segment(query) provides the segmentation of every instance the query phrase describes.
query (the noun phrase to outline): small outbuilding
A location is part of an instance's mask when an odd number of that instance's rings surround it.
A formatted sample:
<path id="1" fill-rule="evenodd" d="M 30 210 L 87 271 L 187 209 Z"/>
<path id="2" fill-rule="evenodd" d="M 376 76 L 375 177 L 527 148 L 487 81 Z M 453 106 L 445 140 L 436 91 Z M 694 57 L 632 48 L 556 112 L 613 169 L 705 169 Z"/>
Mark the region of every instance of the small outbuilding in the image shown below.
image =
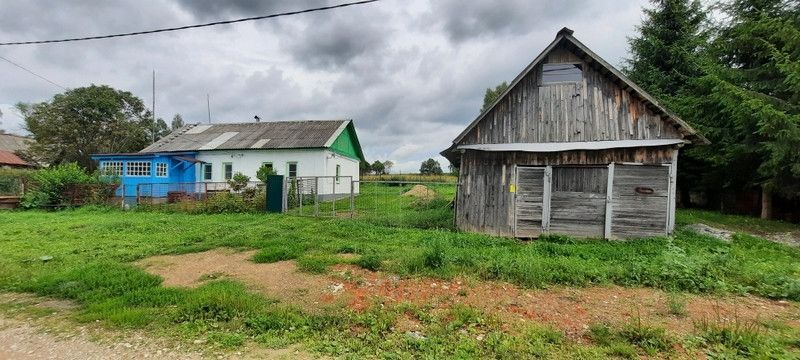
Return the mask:
<path id="1" fill-rule="evenodd" d="M 461 230 L 522 238 L 535 238 L 544 233 L 554 233 L 585 237 L 601 237 L 615 239 L 669 235 L 674 229 L 677 161 L 679 148 L 687 144 L 708 144 L 707 140 L 679 117 L 670 112 L 634 83 L 575 38 L 571 29 L 563 28 L 548 46 L 513 81 L 505 92 L 464 130 L 442 154 L 460 169 L 456 208 L 456 225 Z"/>

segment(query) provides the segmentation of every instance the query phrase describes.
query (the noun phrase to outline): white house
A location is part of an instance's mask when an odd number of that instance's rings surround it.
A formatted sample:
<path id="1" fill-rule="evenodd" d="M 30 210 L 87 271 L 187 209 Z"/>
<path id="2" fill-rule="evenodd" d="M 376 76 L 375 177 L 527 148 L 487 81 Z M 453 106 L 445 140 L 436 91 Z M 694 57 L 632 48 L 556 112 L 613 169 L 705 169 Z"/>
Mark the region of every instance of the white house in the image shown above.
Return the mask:
<path id="1" fill-rule="evenodd" d="M 242 173 L 257 182 L 256 174 L 259 168 L 265 165 L 273 168 L 277 174 L 292 178 L 321 177 L 318 184 L 318 194 L 350 193 L 351 180 L 359 180 L 359 162 L 365 160 L 352 120 L 307 120 L 303 121 L 276 121 L 241 123 L 195 124 L 184 126 L 137 153 L 115 154 L 97 154 L 92 157 L 99 162 L 100 168 L 120 176 L 125 196 L 137 196 L 136 188 L 142 184 L 164 184 L 165 191 L 180 184 L 205 182 L 212 183 L 224 182 L 232 178 L 235 173 Z M 165 194 L 152 194 L 159 197 Z"/>

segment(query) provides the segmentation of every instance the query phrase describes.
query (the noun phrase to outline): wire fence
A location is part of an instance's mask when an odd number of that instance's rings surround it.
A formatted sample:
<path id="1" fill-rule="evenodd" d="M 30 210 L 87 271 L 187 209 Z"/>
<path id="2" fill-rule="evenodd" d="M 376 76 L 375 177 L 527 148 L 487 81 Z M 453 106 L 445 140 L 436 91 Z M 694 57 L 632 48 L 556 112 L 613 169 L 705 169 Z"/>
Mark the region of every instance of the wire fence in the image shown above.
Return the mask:
<path id="1" fill-rule="evenodd" d="M 265 192 L 265 184 L 261 182 L 249 182 L 237 186 L 233 186 L 227 182 L 188 182 L 184 183 L 144 183 L 136 185 L 136 204 L 143 205 L 171 204 L 183 201 L 205 201 L 217 194 L 228 194 L 232 193 L 241 194 L 245 196 L 255 193 L 254 196 Z"/>
<path id="2" fill-rule="evenodd" d="M 388 181 L 367 181 L 359 180 L 351 181 L 342 177 L 336 182 L 336 177 L 300 177 L 286 179 L 286 196 L 285 209 L 288 214 L 302 216 L 354 218 L 382 225 L 391 226 L 426 228 L 454 228 L 454 202 L 457 186 L 456 182 Z"/>

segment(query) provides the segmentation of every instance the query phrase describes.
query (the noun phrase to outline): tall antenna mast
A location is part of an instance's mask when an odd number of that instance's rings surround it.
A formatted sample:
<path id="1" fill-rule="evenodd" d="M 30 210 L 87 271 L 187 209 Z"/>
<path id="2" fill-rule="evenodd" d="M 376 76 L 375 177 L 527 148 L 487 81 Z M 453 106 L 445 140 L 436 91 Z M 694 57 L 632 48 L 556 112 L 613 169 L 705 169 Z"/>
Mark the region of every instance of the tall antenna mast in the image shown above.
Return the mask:
<path id="1" fill-rule="evenodd" d="M 152 135 L 152 143 L 155 143 L 156 139 L 156 126 L 155 105 L 156 101 L 155 96 L 155 70 L 153 70 L 152 77 L 152 118 L 153 122 L 151 131 Z"/>
<path id="2" fill-rule="evenodd" d="M 209 125 L 211 122 L 211 118 L 210 101 L 210 96 L 207 92 L 207 102 L 208 120 Z"/>

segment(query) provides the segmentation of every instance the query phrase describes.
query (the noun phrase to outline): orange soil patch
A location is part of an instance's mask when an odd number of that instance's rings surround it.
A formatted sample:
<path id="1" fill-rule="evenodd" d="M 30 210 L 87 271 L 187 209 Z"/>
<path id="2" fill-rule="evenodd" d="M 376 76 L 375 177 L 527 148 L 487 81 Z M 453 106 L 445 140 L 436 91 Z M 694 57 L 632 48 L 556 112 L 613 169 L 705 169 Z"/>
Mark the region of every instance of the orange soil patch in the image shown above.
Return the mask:
<path id="1" fill-rule="evenodd" d="M 432 307 L 435 312 L 445 311 L 456 304 L 467 305 L 499 318 L 507 328 L 528 322 L 544 323 L 561 330 L 570 338 L 581 340 L 591 324 L 604 323 L 617 326 L 639 318 L 646 324 L 667 328 L 671 333 L 683 335 L 692 332 L 696 321 L 725 322 L 755 322 L 767 320 L 783 321 L 790 326 L 800 328 L 800 305 L 793 302 L 770 300 L 753 296 L 740 296 L 716 297 L 684 294 L 686 317 L 669 314 L 669 295 L 663 291 L 647 288 L 625 288 L 617 286 L 578 288 L 555 287 L 548 289 L 534 290 L 522 289 L 512 284 L 500 282 L 484 282 L 461 278 L 448 281 L 426 278 L 404 278 L 380 272 L 373 272 L 350 265 L 338 265 L 333 267 L 330 275 L 314 275 L 298 272 L 293 260 L 267 264 L 256 264 L 249 260 L 254 252 L 237 252 L 227 249 L 218 249 L 201 253 L 152 257 L 139 262 L 147 271 L 162 276 L 166 286 L 197 286 L 212 276 L 230 277 L 243 282 L 252 290 L 307 310 L 316 310 L 332 304 L 344 304 L 359 312 L 377 304 L 388 306 L 403 303 Z M 405 315 L 398 320 L 396 328 L 410 331 L 419 330 L 421 325 L 413 316 Z"/>
<path id="2" fill-rule="evenodd" d="M 164 286 L 189 287 L 196 287 L 211 279 L 220 278 L 231 278 L 242 282 L 251 290 L 280 301 L 299 306 L 307 310 L 314 310 L 330 305 L 341 298 L 341 292 L 334 293 L 331 289 L 337 282 L 326 276 L 307 274 L 298 271 L 295 262 L 287 261 L 265 264 L 255 263 L 249 260 L 257 251 L 236 252 L 230 249 L 216 249 L 204 252 L 178 255 L 157 256 L 141 260 L 137 264 L 149 272 L 161 276 L 164 280 Z"/>
<path id="3" fill-rule="evenodd" d="M 403 194 L 405 196 L 409 196 L 422 199 L 431 199 L 435 197 L 436 193 L 431 189 L 423 185 L 416 184 L 412 188 Z"/>
<path id="4" fill-rule="evenodd" d="M 442 310 L 458 304 L 470 306 L 499 317 L 505 324 L 524 323 L 530 321 L 551 325 L 563 331 L 572 338 L 581 338 L 592 323 L 603 323 L 621 325 L 640 317 L 645 324 L 663 327 L 676 334 L 687 334 L 694 330 L 694 321 L 708 320 L 712 323 L 723 322 L 777 320 L 786 322 L 788 326 L 800 327 L 800 307 L 796 303 L 769 300 L 753 296 L 735 296 L 720 298 L 695 295 L 684 295 L 687 316 L 683 317 L 669 314 L 669 295 L 662 291 L 648 288 L 625 288 L 617 286 L 580 288 L 555 287 L 541 290 L 525 290 L 511 284 L 499 282 L 479 282 L 462 279 L 447 281 L 424 278 L 401 279 L 395 276 L 367 271 L 356 267 L 342 265 L 335 268 L 342 273 L 348 272 L 354 277 L 358 277 L 362 281 L 345 283 L 346 292 L 350 295 L 350 306 L 357 310 L 364 310 L 377 302 L 389 306 L 400 303 L 432 306 L 436 310 Z"/>

